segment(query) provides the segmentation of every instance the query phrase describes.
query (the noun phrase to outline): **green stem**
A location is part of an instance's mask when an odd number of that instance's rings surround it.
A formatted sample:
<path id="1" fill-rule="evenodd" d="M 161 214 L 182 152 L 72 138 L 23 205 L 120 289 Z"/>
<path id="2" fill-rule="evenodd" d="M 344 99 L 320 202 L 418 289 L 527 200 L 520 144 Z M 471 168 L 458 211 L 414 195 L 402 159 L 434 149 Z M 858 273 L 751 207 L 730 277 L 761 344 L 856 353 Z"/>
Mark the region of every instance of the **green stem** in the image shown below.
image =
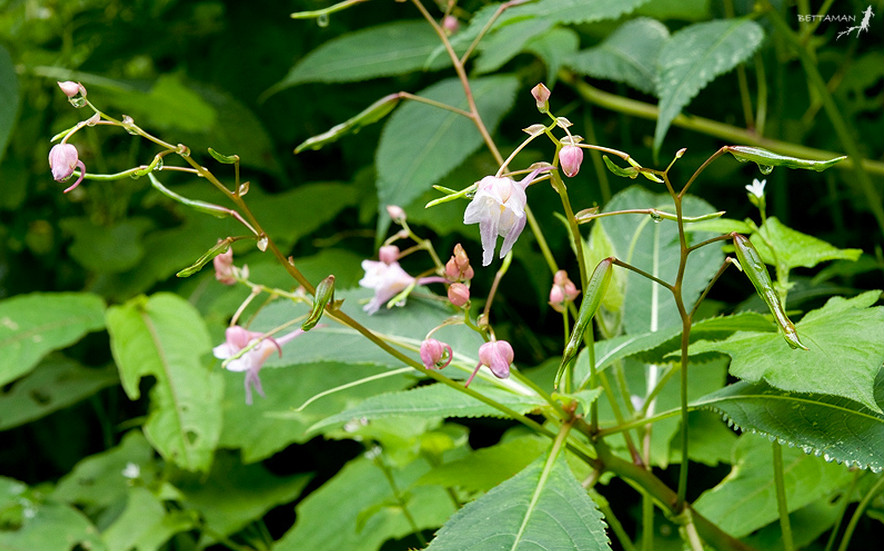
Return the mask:
<path id="1" fill-rule="evenodd" d="M 393 493 L 393 496 L 411 528 L 413 533 L 420 543 L 421 547 L 425 547 L 427 543 L 408 507 L 407 501 L 400 490 L 391 470 L 384 460 L 379 447 L 377 449 L 379 453 L 374 457 L 374 462 L 382 471 Z"/>
<path id="2" fill-rule="evenodd" d="M 654 505 L 652 497 L 646 493 L 642 493 L 642 551 L 653 551 L 654 547 Z"/>
<path id="3" fill-rule="evenodd" d="M 782 451 L 780 443 L 775 440 L 772 444 L 773 459 L 774 479 L 775 484 L 778 510 L 784 548 L 785 551 L 794 551 L 794 545 L 785 490 L 785 485 L 783 467 Z"/>
<path id="4" fill-rule="evenodd" d="M 842 538 L 838 551 L 846 551 L 848 545 L 855 529 L 866 508 L 877 495 L 884 490 L 884 476 L 879 476 L 878 480 L 862 499 L 854 512 Z"/>

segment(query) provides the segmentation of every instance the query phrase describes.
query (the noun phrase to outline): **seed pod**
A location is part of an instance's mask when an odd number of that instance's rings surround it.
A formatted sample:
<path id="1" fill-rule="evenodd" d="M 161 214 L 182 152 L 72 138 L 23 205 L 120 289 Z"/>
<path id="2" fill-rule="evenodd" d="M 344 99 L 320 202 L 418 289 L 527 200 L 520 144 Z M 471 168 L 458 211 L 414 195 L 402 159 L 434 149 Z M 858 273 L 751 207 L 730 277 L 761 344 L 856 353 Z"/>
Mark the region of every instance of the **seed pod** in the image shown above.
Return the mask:
<path id="1" fill-rule="evenodd" d="M 309 316 L 303 323 L 301 327 L 302 331 L 308 331 L 316 326 L 319 321 L 326 306 L 330 303 L 334 303 L 334 293 L 335 275 L 329 275 L 318 284 L 315 291 L 313 306 L 312 310 Z"/>
<path id="2" fill-rule="evenodd" d="M 566 367 L 575 357 L 584 334 L 592 319 L 598 310 L 604 295 L 613 275 L 613 258 L 609 257 L 604 259 L 598 264 L 590 278 L 578 314 L 577 320 L 572 331 L 569 341 L 564 350 L 561 364 L 556 377 L 556 387 Z"/>
<path id="3" fill-rule="evenodd" d="M 808 349 L 799 339 L 795 326 L 787 316 L 784 308 L 774 288 L 765 264 L 757 251 L 748 238 L 738 233 L 732 233 L 737 258 L 743 270 L 754 286 L 757 292 L 766 303 L 776 322 L 783 332 L 784 338 L 791 348 Z"/>

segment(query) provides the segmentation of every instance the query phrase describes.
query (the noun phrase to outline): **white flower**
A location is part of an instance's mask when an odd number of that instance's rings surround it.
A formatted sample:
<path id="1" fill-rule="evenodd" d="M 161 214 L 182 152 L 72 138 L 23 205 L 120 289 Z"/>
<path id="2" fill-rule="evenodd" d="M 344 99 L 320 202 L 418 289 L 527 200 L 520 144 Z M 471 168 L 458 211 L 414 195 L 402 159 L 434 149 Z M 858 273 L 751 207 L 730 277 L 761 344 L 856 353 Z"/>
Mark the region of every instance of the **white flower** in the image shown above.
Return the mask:
<path id="1" fill-rule="evenodd" d="M 483 254 L 483 266 L 489 265 L 492 261 L 498 235 L 504 237 L 499 256 L 503 258 L 510 251 L 525 225 L 527 220 L 525 210 L 527 200 L 525 189 L 532 179 L 532 175 L 518 183 L 510 178 L 487 176 L 478 182 L 478 190 L 464 212 L 464 224 L 479 223 Z"/>
<path id="2" fill-rule="evenodd" d="M 760 199 L 764 197 L 764 190 L 766 183 L 766 179 L 760 181 L 756 179 L 753 179 L 753 184 L 745 186 L 745 189 L 752 195 Z"/>
<path id="3" fill-rule="evenodd" d="M 380 307 L 408 287 L 415 284 L 415 279 L 403 270 L 398 262 L 387 263 L 376 261 L 364 260 L 361 265 L 366 274 L 359 282 L 360 286 L 373 289 L 375 294 L 371 301 L 364 307 L 364 311 L 372 314 L 378 311 Z"/>
<path id="4" fill-rule="evenodd" d="M 261 397 L 265 397 L 258 373 L 266 361 L 273 353 L 277 352 L 282 356 L 281 346 L 304 332 L 301 328 L 294 331 L 277 339 L 266 336 L 262 333 L 249 331 L 239 326 L 231 326 L 225 332 L 226 341 L 212 350 L 215 357 L 224 360 L 235 357 L 245 348 L 252 346 L 252 348 L 238 357 L 226 363 L 225 368 L 231 371 L 246 373 L 244 384 L 246 392 L 246 403 L 251 406 L 252 400 L 251 390 L 253 386 Z"/>

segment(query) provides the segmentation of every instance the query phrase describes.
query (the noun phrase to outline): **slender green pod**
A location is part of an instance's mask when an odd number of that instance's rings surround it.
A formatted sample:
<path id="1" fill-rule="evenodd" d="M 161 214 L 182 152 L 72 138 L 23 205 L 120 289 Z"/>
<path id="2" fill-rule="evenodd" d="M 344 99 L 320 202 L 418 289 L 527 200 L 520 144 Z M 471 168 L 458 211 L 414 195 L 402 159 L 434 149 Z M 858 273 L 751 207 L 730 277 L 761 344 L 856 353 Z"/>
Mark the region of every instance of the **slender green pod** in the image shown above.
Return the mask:
<path id="1" fill-rule="evenodd" d="M 775 290 L 766 266 L 759 254 L 748 238 L 738 233 L 733 233 L 732 237 L 734 244 L 737 258 L 743 270 L 754 286 L 757 292 L 766 303 L 776 322 L 783 332 L 784 338 L 791 348 L 808 349 L 799 339 L 795 326 L 788 317 L 778 295 Z"/>
<path id="2" fill-rule="evenodd" d="M 315 291 L 313 305 L 311 313 L 301 326 L 301 329 L 306 332 L 310 330 L 316 326 L 321 317 L 326 305 L 334 303 L 334 297 L 335 275 L 329 275 L 318 284 Z"/>
<path id="3" fill-rule="evenodd" d="M 584 334 L 599 308 L 613 275 L 613 257 L 608 257 L 599 262 L 592 274 L 588 282 L 575 324 L 571 333 L 569 341 L 565 347 L 561 364 L 556 376 L 556 387 L 559 381 L 566 368 L 573 360 L 577 353 Z"/>

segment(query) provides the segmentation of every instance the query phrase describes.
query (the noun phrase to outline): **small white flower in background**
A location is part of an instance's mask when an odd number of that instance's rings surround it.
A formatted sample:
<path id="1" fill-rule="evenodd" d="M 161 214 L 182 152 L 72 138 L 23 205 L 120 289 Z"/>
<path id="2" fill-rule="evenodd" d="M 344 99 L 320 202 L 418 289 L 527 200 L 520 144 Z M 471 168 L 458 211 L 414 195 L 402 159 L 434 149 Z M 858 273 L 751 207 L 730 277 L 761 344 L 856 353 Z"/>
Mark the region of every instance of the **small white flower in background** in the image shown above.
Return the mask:
<path id="1" fill-rule="evenodd" d="M 128 462 L 122 471 L 123 477 L 132 480 L 136 479 L 140 477 L 140 466 L 132 462 Z"/>
<path id="2" fill-rule="evenodd" d="M 761 199 L 764 195 L 764 191 L 766 183 L 766 179 L 760 181 L 757 179 L 753 179 L 753 183 L 744 187 L 749 193 L 755 197 Z"/>
<path id="3" fill-rule="evenodd" d="M 403 270 L 398 262 L 387 263 L 378 261 L 363 260 L 361 265 L 366 274 L 359 282 L 360 286 L 374 290 L 375 294 L 372 299 L 363 309 L 370 314 L 377 312 L 387 302 L 409 286 L 415 284 L 415 279 Z"/>

